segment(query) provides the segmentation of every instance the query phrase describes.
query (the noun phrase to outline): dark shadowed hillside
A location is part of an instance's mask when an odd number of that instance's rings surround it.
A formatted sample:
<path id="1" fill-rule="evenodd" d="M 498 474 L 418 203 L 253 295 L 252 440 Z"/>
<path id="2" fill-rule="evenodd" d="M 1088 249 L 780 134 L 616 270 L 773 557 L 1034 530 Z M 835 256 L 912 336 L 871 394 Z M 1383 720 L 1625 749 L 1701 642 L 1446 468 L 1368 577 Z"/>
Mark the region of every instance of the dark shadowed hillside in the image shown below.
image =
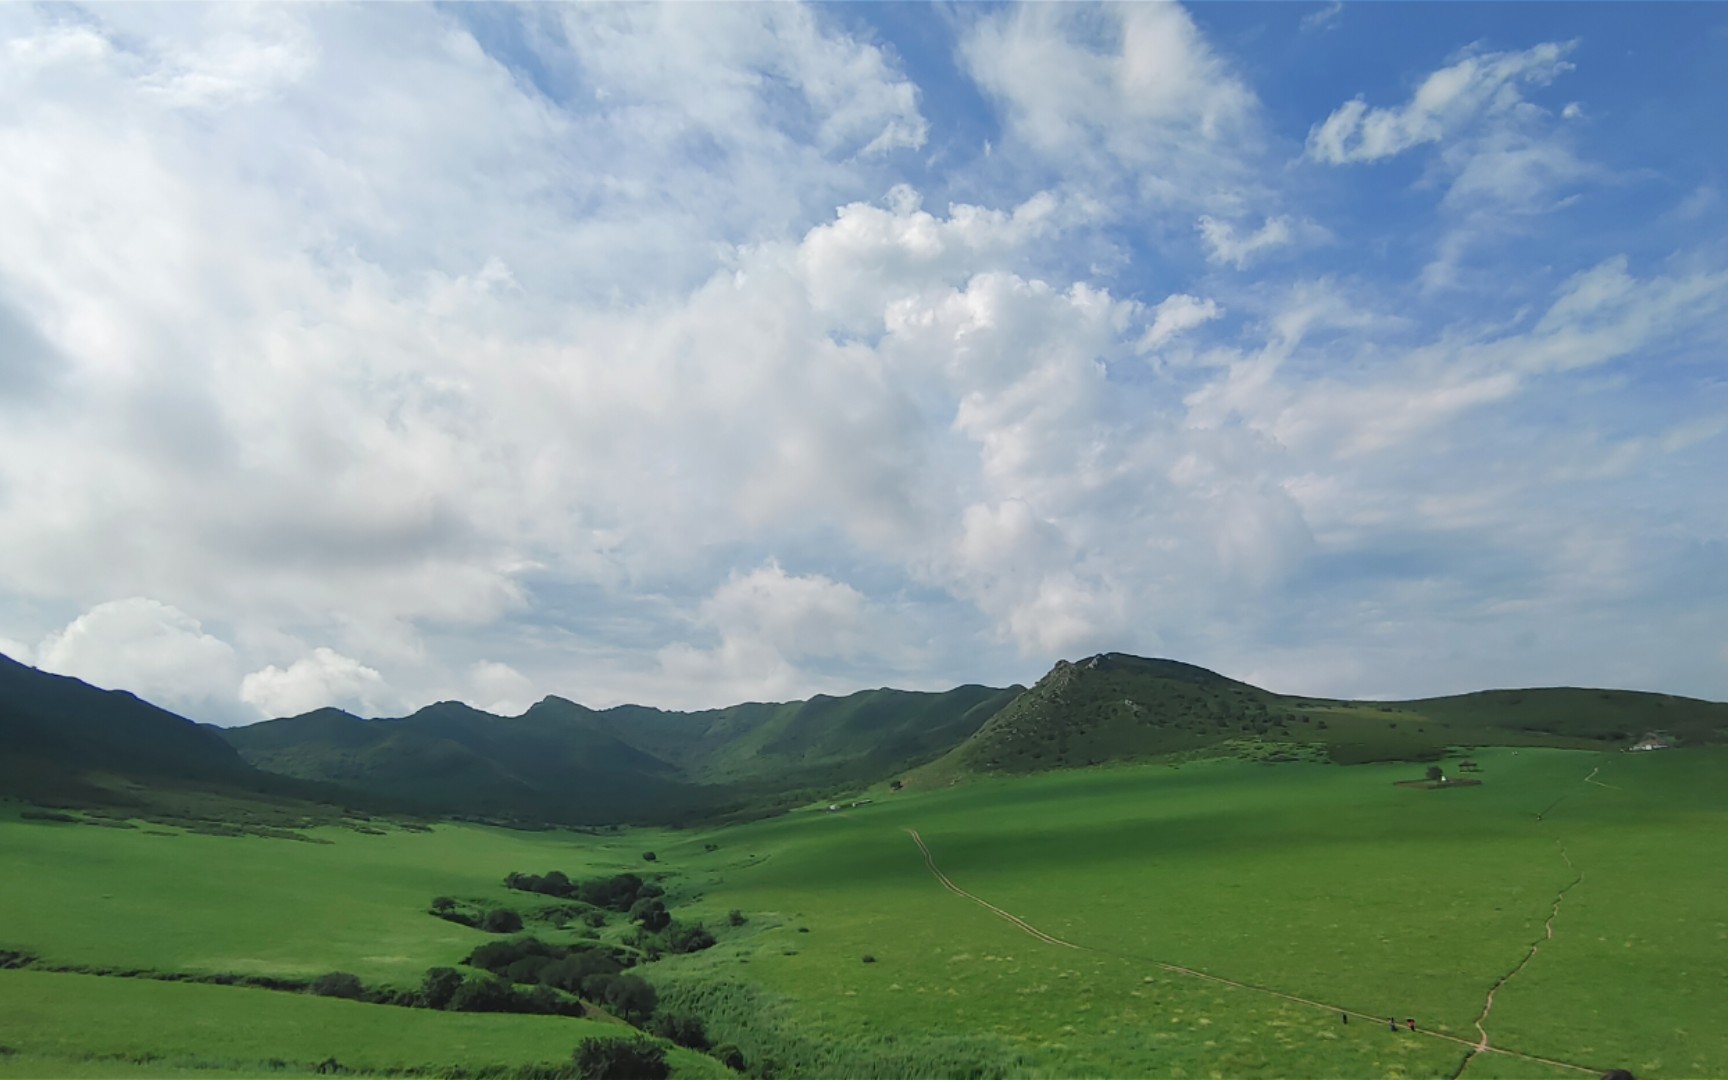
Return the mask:
<path id="1" fill-rule="evenodd" d="M 133 802 L 127 787 L 193 789 L 278 799 L 347 802 L 346 794 L 258 770 L 246 762 L 219 733 L 144 701 L 125 691 L 100 689 L 75 678 L 50 674 L 0 655 L 0 794 L 42 801 L 108 804 Z"/>
<path id="2" fill-rule="evenodd" d="M 246 759 L 258 767 L 296 777 L 343 784 L 433 812 L 589 824 L 641 821 L 680 821 L 699 816 L 775 806 L 822 796 L 834 787 L 869 783 L 931 760 L 967 738 L 1020 691 L 967 686 L 943 693 L 878 690 L 785 703 L 751 703 L 692 714 L 630 705 L 598 712 L 558 697 L 547 697 L 519 717 L 498 717 L 458 703 L 439 703 L 400 719 L 365 720 L 329 709 L 223 732 Z"/>

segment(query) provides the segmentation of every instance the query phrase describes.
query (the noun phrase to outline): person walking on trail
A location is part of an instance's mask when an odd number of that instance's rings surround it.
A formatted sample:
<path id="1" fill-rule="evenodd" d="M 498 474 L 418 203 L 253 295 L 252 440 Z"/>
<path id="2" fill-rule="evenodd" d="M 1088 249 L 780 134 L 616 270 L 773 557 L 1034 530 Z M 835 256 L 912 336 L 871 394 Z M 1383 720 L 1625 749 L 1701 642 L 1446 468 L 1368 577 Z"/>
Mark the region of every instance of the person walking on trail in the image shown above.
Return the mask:
<path id="1" fill-rule="evenodd" d="M 1349 1014 L 1346 1012 L 1342 1012 L 1340 1013 L 1342 1023 L 1347 1025 L 1349 1021 Z"/>
<path id="2" fill-rule="evenodd" d="M 1413 1018 L 1407 1018 L 1408 1030 L 1412 1032 L 1416 1031 L 1416 1023 Z"/>
<path id="3" fill-rule="evenodd" d="M 1399 1029 L 1395 1018 L 1388 1018 L 1389 1031 L 1395 1032 Z"/>

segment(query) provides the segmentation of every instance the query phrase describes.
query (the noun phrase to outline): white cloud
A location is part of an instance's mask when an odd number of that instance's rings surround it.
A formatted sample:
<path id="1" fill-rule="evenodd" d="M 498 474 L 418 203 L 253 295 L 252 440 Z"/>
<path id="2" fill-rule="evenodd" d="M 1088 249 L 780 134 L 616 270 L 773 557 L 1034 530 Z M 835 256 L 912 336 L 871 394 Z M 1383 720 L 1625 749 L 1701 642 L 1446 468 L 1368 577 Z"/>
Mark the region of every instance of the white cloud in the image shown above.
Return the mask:
<path id="1" fill-rule="evenodd" d="M 924 97 L 890 48 L 820 7 L 458 9 L 363 5 L 245 10 L 120 6 L 69 17 L 0 7 L 0 634 L 30 643 L 108 597 L 153 596 L 220 627 L 254 705 L 273 713 L 327 703 L 385 712 L 452 695 L 511 711 L 549 691 L 588 701 L 699 704 L 874 685 L 1033 678 L 1052 652 L 1115 647 L 1205 659 L 1297 655 L 1354 678 L 1309 632 L 1364 648 L 1403 632 L 1421 657 L 1503 594 L 1527 606 L 1507 626 L 1576 615 L 1566 597 L 1659 589 L 1625 554 L 1646 547 L 1693 566 L 1666 537 L 1723 535 L 1705 499 L 1712 442 L 1668 437 L 1726 412 L 1709 379 L 1724 306 L 1709 205 L 1697 208 L 1695 251 L 1650 232 L 1633 248 L 1546 213 L 1591 179 L 1581 151 L 1618 130 L 1614 114 L 1562 125 L 1532 87 L 1566 67 L 1564 46 L 1459 56 L 1394 107 L 1344 109 L 1313 132 L 1313 161 L 1379 161 L 1426 146 L 1415 188 L 1386 192 L 1386 169 L 1283 168 L 1306 136 L 1260 104 L 1242 66 L 1175 5 L 1026 7 L 961 13 L 958 62 L 984 92 L 990 117 Z M 1599 522 L 1647 460 L 1663 463 L 1642 521 Z M 1402 253 L 1431 241 L 1437 254 L 1428 293 Z M 1388 652 L 1362 673 L 1421 668 Z M 1543 653 L 1592 655 L 1582 636 Z"/>
<path id="2" fill-rule="evenodd" d="M 783 699 L 837 687 L 832 681 L 804 667 L 808 661 L 837 660 L 853 663 L 873 655 L 900 650 L 891 637 L 892 627 L 854 587 L 821 575 L 790 575 L 772 560 L 746 574 L 735 574 L 700 604 L 692 619 L 697 626 L 719 637 L 718 644 L 705 649 L 682 641 L 659 650 L 659 662 L 665 674 L 678 683 L 725 687 L 734 699 Z"/>
<path id="3" fill-rule="evenodd" d="M 1466 53 L 1454 63 L 1429 75 L 1403 107 L 1371 107 L 1359 97 L 1341 106 L 1310 132 L 1307 151 L 1311 159 L 1334 165 L 1381 160 L 1424 144 L 1441 142 L 1487 116 L 1517 112 L 1528 108 L 1518 84 L 1545 85 L 1573 67 L 1564 57 L 1572 50 L 1572 44 L 1549 42 L 1521 52 Z"/>
<path id="4" fill-rule="evenodd" d="M 1240 199 L 1247 180 L 1241 160 L 1258 149 L 1258 103 L 1251 89 L 1210 46 L 1185 10 L 1177 4 L 1110 5 L 1020 5 L 976 19 L 961 41 L 961 59 L 979 87 L 1002 104 L 1009 133 L 1079 184 L 1127 184 L 1153 202 L 1226 206 Z"/>
<path id="5" fill-rule="evenodd" d="M 1138 351 L 1149 351 L 1157 349 L 1175 338 L 1222 316 L 1223 309 L 1215 300 L 1198 298 L 1189 294 L 1174 294 L 1159 303 L 1153 311 L 1153 320 L 1137 345 Z"/>
<path id="6" fill-rule="evenodd" d="M 34 663 L 43 670 L 74 676 L 103 687 L 129 690 L 157 704 L 200 720 L 218 722 L 235 719 L 233 697 L 238 677 L 236 653 L 228 643 L 206 632 L 199 620 L 172 606 L 147 598 L 137 597 L 98 604 L 57 632 L 47 636 L 34 651 Z"/>
<path id="7" fill-rule="evenodd" d="M 1233 223 L 1205 215 L 1198 219 L 1197 227 L 1207 245 L 1209 261 L 1243 269 L 1265 253 L 1294 245 L 1321 242 L 1328 238 L 1326 230 L 1310 221 L 1294 219 L 1287 215 L 1269 216 L 1259 228 L 1244 234 Z"/>
<path id="8" fill-rule="evenodd" d="M 283 669 L 273 664 L 246 675 L 240 685 L 239 697 L 266 718 L 300 715 L 324 707 L 335 707 L 368 717 L 388 714 L 397 703 L 396 696 L 377 670 L 321 645 Z"/>
<path id="9" fill-rule="evenodd" d="M 1321 30 L 1330 30 L 1336 26 L 1344 10 L 1343 0 L 1333 0 L 1305 16 L 1301 19 L 1300 28 L 1303 32 L 1313 32 Z"/>
<path id="10" fill-rule="evenodd" d="M 483 660 L 475 663 L 469 668 L 467 692 L 463 698 L 478 708 L 496 715 L 515 716 L 525 712 L 536 700 L 534 685 L 531 679 L 509 664 L 497 661 Z"/>

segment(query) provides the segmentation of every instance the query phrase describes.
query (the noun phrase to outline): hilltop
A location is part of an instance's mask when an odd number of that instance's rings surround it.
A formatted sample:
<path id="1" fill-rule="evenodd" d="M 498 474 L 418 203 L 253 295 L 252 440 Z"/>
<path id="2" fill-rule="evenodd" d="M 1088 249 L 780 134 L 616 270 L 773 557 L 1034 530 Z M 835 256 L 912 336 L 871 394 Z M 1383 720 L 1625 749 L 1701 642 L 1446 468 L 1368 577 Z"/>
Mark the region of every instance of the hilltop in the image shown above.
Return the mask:
<path id="1" fill-rule="evenodd" d="M 1179 661 L 1103 653 L 1077 662 L 1059 661 L 1050 672 L 967 739 L 915 777 L 925 783 L 949 781 L 968 774 L 1033 772 L 1200 751 L 1233 752 L 1275 761 L 1315 755 L 1346 764 L 1386 760 L 1430 760 L 1458 745 L 1536 745 L 1589 749 L 1624 747 L 1652 729 L 1667 732 L 1683 745 L 1728 741 L 1728 705 L 1656 693 L 1572 688 L 1496 690 L 1408 701 L 1352 701 L 1279 694 Z"/>

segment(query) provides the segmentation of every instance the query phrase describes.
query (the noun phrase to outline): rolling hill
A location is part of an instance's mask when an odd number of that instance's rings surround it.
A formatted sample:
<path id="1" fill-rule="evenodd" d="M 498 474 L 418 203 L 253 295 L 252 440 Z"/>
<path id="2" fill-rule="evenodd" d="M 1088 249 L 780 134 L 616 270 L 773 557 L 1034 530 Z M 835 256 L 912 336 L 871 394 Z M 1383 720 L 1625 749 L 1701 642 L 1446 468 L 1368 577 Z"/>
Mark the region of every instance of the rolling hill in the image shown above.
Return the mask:
<path id="1" fill-rule="evenodd" d="M 0 659 L 0 794 L 97 797 L 91 777 L 123 777 L 141 786 L 217 788 L 273 798 L 532 824 L 680 823 L 762 814 L 904 775 L 914 785 L 946 783 L 974 774 L 1021 774 L 1141 758 L 1225 754 L 1272 761 L 1322 757 L 1341 763 L 1438 759 L 1449 746 L 1623 747 L 1651 731 L 1665 732 L 1683 745 L 1728 741 L 1728 705 L 1653 693 L 1567 688 L 1500 690 L 1400 702 L 1358 702 L 1278 694 L 1186 663 L 1106 652 L 1077 662 L 1061 661 L 1031 689 L 963 686 L 941 693 L 881 689 L 781 703 L 749 703 L 689 713 L 629 705 L 597 711 L 559 697 L 547 697 L 518 717 L 496 716 L 456 702 L 439 702 L 403 718 L 363 719 L 332 708 L 232 729 L 202 727 L 121 691 L 107 691 Z"/>
<path id="2" fill-rule="evenodd" d="M 1650 731 L 1663 731 L 1684 744 L 1728 741 L 1728 705 L 1646 692 L 1568 688 L 1497 690 L 1410 701 L 1345 701 L 1278 694 L 1181 662 L 1106 652 L 1078 662 L 1060 661 L 1044 678 L 991 718 L 976 733 L 916 776 L 919 783 L 945 782 L 970 773 L 1025 773 L 1229 746 L 1272 760 L 1321 752 L 1337 763 L 1437 759 L 1449 745 L 1538 745 L 1597 749 L 1628 745 Z"/>
<path id="3" fill-rule="evenodd" d="M 679 820 L 781 806 L 818 797 L 834 786 L 862 785 L 931 760 L 972 734 L 1021 690 L 966 686 L 938 694 L 885 689 L 784 703 L 750 703 L 689 714 L 630 705 L 599 711 L 550 696 L 517 717 L 500 717 L 454 702 L 437 703 L 404 718 L 365 720 L 331 708 L 221 732 L 248 762 L 260 768 L 304 779 L 335 783 L 389 798 L 428 812 L 528 821 L 591 824 Z"/>

